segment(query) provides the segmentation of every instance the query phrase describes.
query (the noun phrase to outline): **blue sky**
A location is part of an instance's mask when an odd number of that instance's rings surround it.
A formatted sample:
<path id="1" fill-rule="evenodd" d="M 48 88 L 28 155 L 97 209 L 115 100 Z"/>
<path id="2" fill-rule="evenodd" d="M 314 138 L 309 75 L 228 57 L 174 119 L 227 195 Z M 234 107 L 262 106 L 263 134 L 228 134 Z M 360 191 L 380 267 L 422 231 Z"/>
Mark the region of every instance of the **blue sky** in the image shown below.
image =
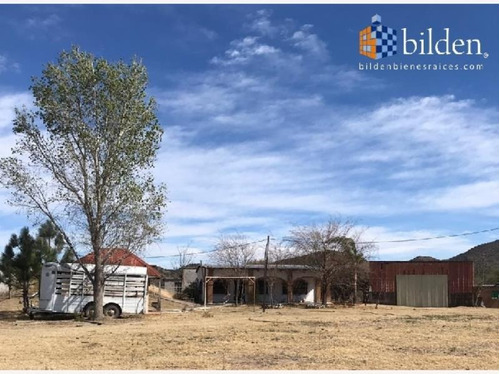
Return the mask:
<path id="1" fill-rule="evenodd" d="M 325 222 L 330 216 L 350 217 L 366 230 L 363 238 L 380 242 L 456 234 L 498 227 L 498 70 L 498 5 L 135 5 L 0 5 L 0 126 L 0 156 L 9 155 L 14 139 L 11 130 L 14 106 L 31 104 L 30 77 L 40 75 L 43 65 L 74 44 L 87 51 L 114 61 L 139 56 L 147 67 L 150 79 L 149 92 L 159 103 L 158 117 L 166 130 L 155 171 L 156 179 L 168 184 L 170 202 L 165 219 L 168 228 L 163 239 L 146 250 L 145 256 L 169 256 L 177 253 L 177 248 L 189 245 L 193 252 L 211 250 L 220 233 L 244 232 L 251 240 L 261 240 L 268 234 L 279 240 L 295 225 Z M 398 43 L 399 55 L 375 61 L 358 54 L 358 31 L 369 25 L 373 14 L 381 14 L 382 23 L 399 31 L 407 27 L 409 37 L 418 38 L 418 33 L 432 27 L 437 39 L 443 36 L 443 28 L 450 28 L 450 39 L 480 39 L 483 55 L 465 56 L 404 56 Z M 498 238 L 498 231 L 483 234 L 417 242 L 378 244 L 376 259 L 410 259 L 419 254 L 445 259 L 479 244 Z M 28 222 L 24 214 L 7 205 L 8 192 L 0 191 L 0 241 L 6 244 L 9 236 Z M 460 66 L 457 71 L 360 71 L 359 64 L 373 63 L 387 64 L 450 64 Z M 174 257 L 151 259 L 153 263 L 169 266 Z M 482 65 L 481 70 L 465 71 L 463 65 Z"/>

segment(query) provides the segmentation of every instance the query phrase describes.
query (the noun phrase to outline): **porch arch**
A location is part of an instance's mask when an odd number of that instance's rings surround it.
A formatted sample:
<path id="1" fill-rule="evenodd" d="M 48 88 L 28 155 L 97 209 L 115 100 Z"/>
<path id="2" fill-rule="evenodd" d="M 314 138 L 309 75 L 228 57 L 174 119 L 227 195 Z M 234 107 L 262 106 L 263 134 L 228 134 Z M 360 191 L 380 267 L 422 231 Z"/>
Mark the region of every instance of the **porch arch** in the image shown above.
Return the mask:
<path id="1" fill-rule="evenodd" d="M 294 280 L 292 284 L 292 301 L 296 303 L 309 302 L 315 302 L 316 281 L 313 277 L 301 277 Z"/>
<path id="2" fill-rule="evenodd" d="M 287 282 L 283 279 L 279 277 L 268 277 L 267 285 L 264 277 L 261 277 L 256 280 L 257 285 L 256 294 L 256 298 L 258 303 L 262 303 L 264 301 L 268 304 L 274 305 L 272 304 L 288 303 L 288 287 Z"/>

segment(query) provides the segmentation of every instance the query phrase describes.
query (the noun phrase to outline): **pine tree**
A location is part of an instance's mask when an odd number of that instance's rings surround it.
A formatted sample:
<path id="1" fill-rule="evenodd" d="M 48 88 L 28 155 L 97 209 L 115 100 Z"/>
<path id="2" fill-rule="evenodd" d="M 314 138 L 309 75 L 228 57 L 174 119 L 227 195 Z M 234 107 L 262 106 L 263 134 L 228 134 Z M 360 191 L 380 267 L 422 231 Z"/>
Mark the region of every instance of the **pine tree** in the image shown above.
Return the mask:
<path id="1" fill-rule="evenodd" d="M 30 235 L 28 227 L 24 227 L 21 231 L 19 236 L 13 235 L 11 238 L 11 244 L 13 248 L 18 250 L 12 261 L 13 270 L 15 278 L 16 285 L 22 289 L 23 309 L 25 312 L 29 306 L 29 288 L 35 278 L 39 276 L 41 270 L 40 253 L 36 245 L 36 240 Z"/>
<path id="2" fill-rule="evenodd" d="M 14 286 L 15 278 L 13 265 L 14 253 L 13 245 L 17 239 L 17 238 L 14 234 L 9 243 L 5 248 L 0 259 L 0 281 L 8 286 L 8 297 L 11 298 L 11 294 L 13 286 Z"/>

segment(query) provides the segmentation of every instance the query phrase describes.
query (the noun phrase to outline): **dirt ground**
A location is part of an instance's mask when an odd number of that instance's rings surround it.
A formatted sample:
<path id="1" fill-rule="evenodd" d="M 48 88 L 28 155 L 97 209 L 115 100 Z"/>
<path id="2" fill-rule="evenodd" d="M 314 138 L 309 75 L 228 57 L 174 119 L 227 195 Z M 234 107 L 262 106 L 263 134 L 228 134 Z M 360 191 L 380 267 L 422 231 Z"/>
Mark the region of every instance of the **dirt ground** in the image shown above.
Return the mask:
<path id="1" fill-rule="evenodd" d="M 263 314 L 259 308 L 245 307 L 215 307 L 205 311 L 201 310 L 127 317 L 115 320 L 107 320 L 101 325 L 72 320 L 30 320 L 19 314 L 18 300 L 0 301 L 0 369 L 165 369 L 303 369 L 322 369 L 327 370 L 352 369 L 430 369 L 434 370 L 451 369 L 499 370 L 498 309 L 472 308 L 419 308 L 381 306 L 377 309 L 372 305 L 349 308 L 340 307 L 324 309 L 287 308 L 268 310 Z"/>

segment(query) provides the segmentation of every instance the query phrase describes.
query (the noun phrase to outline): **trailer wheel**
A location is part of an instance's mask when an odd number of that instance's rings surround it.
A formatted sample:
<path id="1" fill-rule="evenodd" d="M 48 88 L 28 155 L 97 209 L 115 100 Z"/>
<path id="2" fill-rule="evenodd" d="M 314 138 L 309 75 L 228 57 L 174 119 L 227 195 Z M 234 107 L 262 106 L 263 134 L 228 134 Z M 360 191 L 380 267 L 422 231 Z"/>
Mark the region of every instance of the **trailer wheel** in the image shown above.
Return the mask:
<path id="1" fill-rule="evenodd" d="M 121 311 L 120 307 L 116 304 L 113 304 L 111 303 L 104 306 L 104 315 L 113 318 L 117 318 L 121 315 Z"/>
<path id="2" fill-rule="evenodd" d="M 93 302 L 90 302 L 85 306 L 83 310 L 83 314 L 85 318 L 93 318 L 93 317 L 95 313 L 95 307 Z"/>

